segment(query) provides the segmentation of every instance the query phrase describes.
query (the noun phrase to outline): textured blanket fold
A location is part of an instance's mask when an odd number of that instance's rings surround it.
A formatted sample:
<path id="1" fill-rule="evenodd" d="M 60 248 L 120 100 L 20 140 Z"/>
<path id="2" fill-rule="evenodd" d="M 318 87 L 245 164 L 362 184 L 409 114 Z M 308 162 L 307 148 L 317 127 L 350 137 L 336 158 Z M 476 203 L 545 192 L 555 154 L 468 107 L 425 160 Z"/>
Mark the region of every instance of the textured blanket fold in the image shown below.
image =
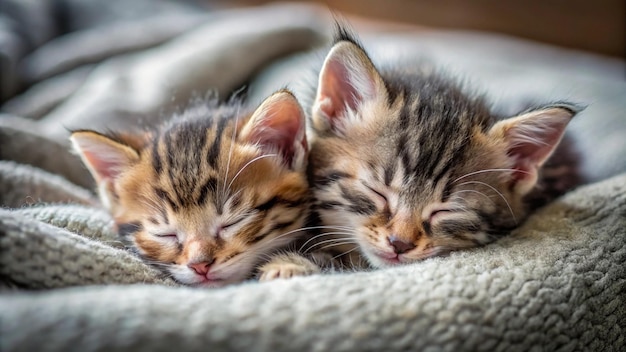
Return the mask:
<path id="1" fill-rule="evenodd" d="M 0 251 L 1 275 L 18 285 L 34 289 L 100 284 L 157 283 L 173 285 L 172 281 L 164 278 L 156 269 L 146 265 L 137 257 L 126 251 L 111 230 L 111 221 L 100 214 L 75 207 L 43 207 L 36 209 L 25 209 L 13 212 L 0 211 Z M 63 227 L 83 234 L 82 237 L 56 226 Z M 43 222 L 49 222 L 57 226 L 48 225 Z"/>
<path id="2" fill-rule="evenodd" d="M 465 71 L 503 106 L 520 106 L 523 99 L 541 97 L 573 98 L 591 105 L 571 124 L 586 158 L 585 164 L 592 181 L 537 212 L 511 235 L 491 245 L 401 267 L 367 272 L 331 274 L 263 283 L 249 282 L 219 289 L 195 289 L 181 286 L 125 249 L 115 234 L 110 216 L 98 205 L 89 173 L 68 147 L 68 128 L 125 128 L 157 122 L 185 104 L 189 96 L 215 91 L 224 99 L 247 82 L 249 100 L 254 103 L 276 89 L 287 86 L 296 90 L 318 54 L 305 52 L 327 38 L 330 20 L 318 7 L 288 4 L 238 10 L 194 13 L 176 1 L 159 0 L 165 8 L 182 7 L 167 18 L 189 18 L 191 23 L 168 23 L 159 33 L 139 32 L 113 46 L 92 51 L 60 52 L 62 36 L 29 54 L 13 52 L 11 66 L 29 67 L 30 77 L 1 77 L 0 85 L 13 87 L 18 82 L 39 82 L 2 104 L 0 120 L 0 351 L 205 351 L 209 350 L 302 351 L 543 351 L 621 351 L 626 344 L 626 160 L 625 81 L 614 78 L 622 74 L 623 62 L 484 34 L 413 32 L 363 35 L 365 45 L 376 56 L 429 56 L 440 64 Z M 83 28 L 90 22 L 73 19 L 78 32 L 68 38 L 76 40 L 101 35 L 110 43 L 129 23 L 116 28 L 114 22 L 99 34 L 97 28 Z M 38 54 L 55 51 L 66 59 L 37 66 Z M 110 2 L 59 0 L 77 6 L 106 6 Z M 130 5 L 147 6 L 145 0 L 125 0 Z M 153 26 L 158 17 L 138 21 Z M 15 89 L 1 91 L 3 99 Z M 100 12 L 91 8 L 90 17 Z"/>
<path id="3" fill-rule="evenodd" d="M 579 189 L 540 211 L 510 237 L 481 249 L 454 253 L 446 258 L 437 258 L 402 267 L 363 273 L 324 275 L 258 284 L 252 283 L 215 290 L 161 287 L 152 285 L 83 287 L 40 293 L 5 294 L 1 304 L 2 323 L 0 330 L 4 346 L 8 351 L 165 351 L 169 350 L 280 351 L 308 350 L 317 351 L 395 351 L 414 350 L 475 351 L 584 350 L 619 351 L 625 344 L 626 314 L 626 174 Z M 6 210 L 2 215 L 2 275 L 10 274 L 14 279 L 27 277 L 41 287 L 55 287 L 85 283 L 83 275 L 93 284 L 138 282 L 167 284 L 154 278 L 154 273 L 133 259 L 103 245 L 60 230 L 51 236 L 44 225 L 33 226 L 27 233 L 13 231 L 25 217 L 10 217 Z M 80 266 L 88 251 L 103 267 Z M 19 252 L 41 250 L 31 255 L 17 255 L 7 261 L 8 249 Z M 59 248 L 66 253 L 66 261 L 50 255 Z M 115 255 L 126 260 L 109 268 Z M 68 279 L 61 284 L 59 277 Z"/>

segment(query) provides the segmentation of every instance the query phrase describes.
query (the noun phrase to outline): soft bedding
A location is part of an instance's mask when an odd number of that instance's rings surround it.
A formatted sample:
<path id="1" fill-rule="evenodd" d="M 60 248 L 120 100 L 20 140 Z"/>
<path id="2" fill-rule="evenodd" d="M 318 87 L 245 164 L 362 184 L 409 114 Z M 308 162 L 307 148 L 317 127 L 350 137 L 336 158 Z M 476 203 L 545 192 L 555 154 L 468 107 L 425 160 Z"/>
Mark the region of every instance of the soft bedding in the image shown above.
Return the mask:
<path id="1" fill-rule="evenodd" d="M 571 125 L 590 182 L 540 210 L 510 236 L 492 245 L 396 268 L 367 272 L 321 275 L 262 283 L 251 282 L 214 290 L 182 287 L 127 251 L 116 238 L 109 215 L 99 206 L 89 174 L 68 147 L 68 128 L 125 128 L 158 122 L 194 96 L 204 96 L 209 90 L 223 98 L 246 85 L 249 101 L 257 100 L 278 87 L 287 86 L 302 94 L 303 63 L 314 63 L 328 38 L 331 20 L 327 10 L 311 6 L 285 4 L 239 10 L 190 9 L 186 3 L 164 2 L 164 11 L 138 18 L 104 19 L 95 28 L 77 20 L 75 31 L 25 51 L 5 51 L 2 69 L 19 67 L 2 76 L 3 100 L 0 126 L 0 351 L 83 351 L 258 350 L 262 351 L 471 350 L 499 351 L 580 350 L 619 351 L 626 345 L 626 113 L 626 85 L 623 61 L 488 34 L 426 30 L 381 33 L 363 30 L 363 42 L 375 55 L 425 56 L 450 72 L 459 72 L 489 94 L 498 109 L 514 109 L 529 100 L 563 98 L 589 104 Z M 5 25 L 3 39 L 20 38 Z M 154 24 L 167 13 L 164 27 Z M 42 7 L 38 13 L 53 16 Z"/>

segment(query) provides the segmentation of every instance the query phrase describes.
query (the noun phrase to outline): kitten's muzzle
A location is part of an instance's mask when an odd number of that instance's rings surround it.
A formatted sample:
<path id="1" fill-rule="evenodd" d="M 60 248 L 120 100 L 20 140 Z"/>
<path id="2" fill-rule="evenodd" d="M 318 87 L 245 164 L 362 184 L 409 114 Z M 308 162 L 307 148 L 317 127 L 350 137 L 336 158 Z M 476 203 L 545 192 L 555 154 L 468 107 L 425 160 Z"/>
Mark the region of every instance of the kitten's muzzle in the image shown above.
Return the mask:
<path id="1" fill-rule="evenodd" d="M 210 261 L 205 261 L 192 263 L 188 264 L 188 267 L 193 270 L 196 274 L 203 276 L 206 276 L 209 271 L 211 266 L 215 260 L 213 259 Z"/>
<path id="2" fill-rule="evenodd" d="M 388 235 L 388 240 L 389 244 L 393 247 L 394 252 L 397 254 L 402 254 L 407 252 L 415 248 L 415 246 L 413 243 L 407 242 L 401 239 L 394 235 L 390 235 L 389 237 Z"/>

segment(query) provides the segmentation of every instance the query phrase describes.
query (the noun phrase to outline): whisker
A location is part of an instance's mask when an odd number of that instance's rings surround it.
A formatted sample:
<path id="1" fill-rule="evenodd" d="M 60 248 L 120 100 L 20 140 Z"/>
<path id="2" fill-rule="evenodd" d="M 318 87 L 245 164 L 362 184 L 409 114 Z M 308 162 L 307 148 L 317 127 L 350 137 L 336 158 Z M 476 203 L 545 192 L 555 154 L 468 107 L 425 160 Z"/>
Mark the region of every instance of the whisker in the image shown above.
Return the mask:
<path id="1" fill-rule="evenodd" d="M 321 250 L 337 246 L 345 245 L 349 244 L 353 244 L 356 245 L 357 243 L 353 241 L 348 241 L 350 242 L 342 242 L 334 243 L 327 245 L 324 246 L 319 248 Z"/>
<path id="2" fill-rule="evenodd" d="M 240 105 L 238 105 L 237 108 L 235 118 L 235 122 L 233 128 L 233 132 L 231 138 L 231 142 L 229 148 L 229 152 L 228 157 L 222 190 L 222 195 L 222 199 L 226 198 L 224 197 L 226 193 L 226 186 L 231 160 L 233 148 L 233 146 L 235 143 L 236 133 L 238 124 Z M 230 186 L 229 189 L 227 190 L 230 190 Z"/>
<path id="3" fill-rule="evenodd" d="M 167 268 L 171 267 L 170 265 L 158 263 L 150 263 L 150 265 L 154 266 Z"/>
<path id="4" fill-rule="evenodd" d="M 457 203 L 452 209 L 455 211 L 466 211 L 471 209 L 467 206 L 463 204 L 459 204 Z M 455 196 L 451 196 L 451 199 L 455 199 L 466 200 L 460 196 L 456 195 Z"/>
<path id="5" fill-rule="evenodd" d="M 349 256 L 350 261 L 352 270 L 355 271 L 357 270 L 355 269 L 357 269 L 355 264 L 354 264 L 352 256 Z"/>
<path id="6" fill-rule="evenodd" d="M 355 248 L 353 248 L 340 254 L 333 257 L 330 259 L 334 260 L 340 257 L 348 254 L 354 251 L 359 249 L 358 245 L 357 247 L 356 245 Z M 354 263 L 352 263 L 353 268 L 354 270 Z M 352 262 L 352 258 L 350 257 L 351 262 Z"/>
<path id="7" fill-rule="evenodd" d="M 150 265 L 165 267 L 169 267 L 168 268 L 173 266 L 174 265 L 155 261 L 145 259 L 142 259 L 143 262 Z"/>
<path id="8" fill-rule="evenodd" d="M 495 205 L 495 203 L 490 197 L 483 193 L 479 191 L 475 190 L 458 190 L 460 191 L 456 191 L 451 194 L 451 197 L 457 197 L 462 199 L 461 197 L 457 195 L 457 193 L 470 192 L 479 194 L 487 198 L 491 203 Z"/>
<path id="9" fill-rule="evenodd" d="M 494 187 L 486 183 L 479 181 L 467 181 L 459 185 L 460 186 L 467 184 L 480 184 L 485 186 L 491 189 L 495 192 L 503 199 L 509 210 L 516 224 L 518 223 L 516 218 L 510 205 L 508 201 L 504 195 Z"/>
<path id="10" fill-rule="evenodd" d="M 161 211 L 157 204 L 150 200 L 150 201 L 141 197 L 138 198 L 138 199 L 141 204 L 147 208 L 148 208 L 158 213 L 162 212 Z"/>
<path id="11" fill-rule="evenodd" d="M 261 159 L 269 157 L 275 157 L 279 155 L 277 154 L 266 154 L 254 158 L 247 163 L 238 171 L 230 182 L 227 188 L 228 188 L 229 190 L 233 183 L 241 173 L 242 172 L 250 165 L 255 162 Z"/>
<path id="12" fill-rule="evenodd" d="M 455 183 L 459 181 L 464 178 L 478 174 L 488 172 L 504 172 L 508 171 L 519 172 L 529 174 L 531 173 L 521 170 L 509 168 L 504 168 L 502 169 L 486 169 L 473 172 L 464 175 L 459 177 L 453 181 L 451 183 Z"/>
<path id="13" fill-rule="evenodd" d="M 299 251 L 301 252 L 306 245 L 310 242 L 318 238 L 323 236 L 336 235 L 344 235 L 348 236 L 352 235 L 351 233 L 341 232 L 328 232 L 320 234 L 319 234 L 309 239 L 300 247 Z"/>
<path id="14" fill-rule="evenodd" d="M 342 241 L 346 241 L 348 239 L 346 238 L 335 238 L 327 240 L 326 240 L 315 243 L 305 250 L 303 251 L 304 253 L 308 252 L 313 249 L 313 248 L 326 243 Z M 302 252 L 302 248 L 300 251 Z M 354 243 L 356 243 L 355 241 Z"/>
<path id="15" fill-rule="evenodd" d="M 297 229 L 291 230 L 276 237 L 273 240 L 278 239 L 282 237 L 296 232 L 303 231 L 318 229 L 331 229 L 344 230 L 342 227 L 328 226 L 312 226 L 310 227 L 302 227 Z M 349 229 L 346 228 L 345 231 Z"/>

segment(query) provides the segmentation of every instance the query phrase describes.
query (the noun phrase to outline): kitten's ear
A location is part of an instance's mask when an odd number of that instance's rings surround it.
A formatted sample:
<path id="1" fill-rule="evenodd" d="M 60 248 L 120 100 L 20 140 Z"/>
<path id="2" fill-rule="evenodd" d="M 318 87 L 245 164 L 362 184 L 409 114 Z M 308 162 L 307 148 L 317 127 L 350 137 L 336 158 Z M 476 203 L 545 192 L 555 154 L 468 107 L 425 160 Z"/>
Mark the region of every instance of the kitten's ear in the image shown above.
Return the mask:
<path id="1" fill-rule="evenodd" d="M 91 131 L 78 131 L 72 133 L 70 139 L 75 150 L 76 150 L 98 184 L 113 180 L 123 171 L 140 159 L 137 151 L 129 146 L 118 142 L 104 135 Z"/>
<path id="2" fill-rule="evenodd" d="M 512 168 L 520 170 L 514 174 L 514 189 L 520 194 L 527 194 L 536 184 L 539 169 L 555 150 L 564 134 L 566 126 L 580 109 L 572 105 L 561 104 L 550 106 L 514 117 L 500 121 L 493 126 L 489 132 L 491 136 L 504 140 L 506 144 L 508 157 L 512 159 Z"/>
<path id="3" fill-rule="evenodd" d="M 380 75 L 364 50 L 356 44 L 350 41 L 341 41 L 334 45 L 327 56 L 320 73 L 316 98 L 313 108 L 313 119 L 314 127 L 319 131 L 332 130 L 336 132 L 343 130 L 347 109 L 356 110 L 362 104 L 377 99 L 387 99 L 387 91 Z"/>
<path id="4" fill-rule="evenodd" d="M 306 165 L 308 146 L 306 138 L 306 120 L 302 108 L 293 94 L 286 90 L 282 90 L 268 97 L 256 110 L 241 131 L 240 138 L 248 142 L 258 144 L 265 153 L 279 153 L 285 165 L 296 170 L 303 170 Z"/>

